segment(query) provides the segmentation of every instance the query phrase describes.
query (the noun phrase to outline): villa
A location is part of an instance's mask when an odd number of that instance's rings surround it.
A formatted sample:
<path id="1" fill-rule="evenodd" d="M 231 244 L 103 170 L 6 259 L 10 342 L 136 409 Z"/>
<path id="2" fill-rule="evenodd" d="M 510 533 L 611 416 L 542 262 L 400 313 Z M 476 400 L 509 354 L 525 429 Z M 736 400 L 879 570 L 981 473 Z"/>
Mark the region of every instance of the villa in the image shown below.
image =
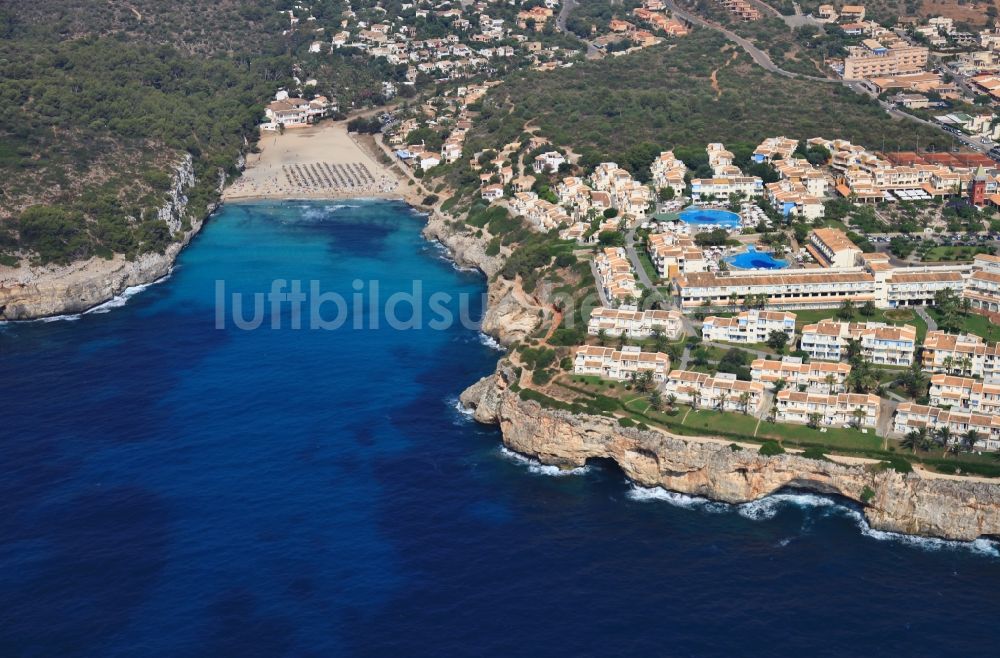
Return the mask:
<path id="1" fill-rule="evenodd" d="M 874 364 L 904 366 L 912 363 L 916 342 L 916 329 L 913 325 L 893 326 L 878 322 L 857 323 L 837 321 L 829 319 L 803 326 L 800 349 L 808 354 L 810 358 L 835 361 L 839 361 L 847 356 L 847 347 L 850 340 L 860 341 L 861 355 Z"/>
<path id="2" fill-rule="evenodd" d="M 813 419 L 818 425 L 829 426 L 857 425 L 861 427 L 872 428 L 877 426 L 880 410 L 881 398 L 872 394 L 854 394 L 848 393 L 826 394 L 803 392 L 784 389 L 776 393 L 775 400 L 776 411 L 775 418 L 779 422 L 807 424 Z"/>
<path id="3" fill-rule="evenodd" d="M 966 377 L 961 377 L 944 374 L 937 374 L 931 377 L 929 393 L 929 405 L 934 406 L 991 415 L 1000 415 L 1000 380 L 989 380 L 985 382 Z"/>
<path id="4" fill-rule="evenodd" d="M 551 173 L 557 172 L 562 164 L 566 162 L 563 155 L 556 151 L 550 151 L 536 156 L 533 163 L 533 170 L 536 174 Z"/>
<path id="5" fill-rule="evenodd" d="M 763 403 L 765 388 L 762 383 L 737 380 L 735 375 L 728 373 L 720 373 L 713 377 L 707 374 L 692 371 L 674 370 L 669 373 L 663 389 L 665 394 L 675 396 L 679 402 L 689 404 L 693 407 L 726 411 L 738 411 L 751 414 L 757 413 Z"/>
<path id="6" fill-rule="evenodd" d="M 746 310 L 733 317 L 722 317 L 710 316 L 705 318 L 702 328 L 702 336 L 705 341 L 719 341 L 737 343 L 765 343 L 773 330 L 786 334 L 790 343 L 793 342 L 796 318 L 794 313 L 778 311 Z"/>
<path id="7" fill-rule="evenodd" d="M 780 360 L 762 359 L 755 359 L 751 365 L 752 380 L 764 383 L 773 388 L 775 383 L 780 380 L 785 382 L 790 389 L 795 390 L 831 394 L 846 391 L 846 380 L 851 371 L 850 364 L 819 361 L 803 363 L 801 358 L 786 356 Z"/>
<path id="8" fill-rule="evenodd" d="M 597 336 L 601 331 L 610 336 L 626 335 L 631 338 L 646 338 L 652 335 L 654 329 L 659 328 L 668 339 L 675 340 L 683 334 L 683 316 L 677 309 L 640 311 L 634 306 L 625 306 L 615 309 L 601 307 L 594 309 L 588 321 L 588 334 Z"/>
<path id="9" fill-rule="evenodd" d="M 932 434 L 943 428 L 947 428 L 951 435 L 951 443 L 958 441 L 969 431 L 975 431 L 979 437 L 975 447 L 989 451 L 1000 451 L 1000 416 L 964 411 L 947 410 L 937 407 L 905 402 L 898 405 L 893 421 L 892 431 L 898 435 L 903 435 L 915 430 L 925 430 Z"/>
<path id="10" fill-rule="evenodd" d="M 289 97 L 281 92 L 281 97 L 269 104 L 265 109 L 266 121 L 258 126 L 262 130 L 278 130 L 284 128 L 296 128 L 305 127 L 336 110 L 336 106 L 323 96 L 318 96 L 311 100 Z"/>
<path id="11" fill-rule="evenodd" d="M 637 346 L 626 346 L 620 349 L 595 346 L 581 346 L 576 349 L 574 356 L 574 373 L 580 375 L 591 375 L 614 380 L 626 380 L 644 371 L 652 372 L 653 381 L 660 382 L 665 381 L 670 370 L 669 356 L 659 352 L 644 352 Z"/>
<path id="12" fill-rule="evenodd" d="M 783 136 L 766 138 L 754 151 L 752 155 L 752 160 L 756 163 L 771 162 L 777 160 L 786 160 L 790 159 L 798 145 L 798 140 L 790 139 Z"/>

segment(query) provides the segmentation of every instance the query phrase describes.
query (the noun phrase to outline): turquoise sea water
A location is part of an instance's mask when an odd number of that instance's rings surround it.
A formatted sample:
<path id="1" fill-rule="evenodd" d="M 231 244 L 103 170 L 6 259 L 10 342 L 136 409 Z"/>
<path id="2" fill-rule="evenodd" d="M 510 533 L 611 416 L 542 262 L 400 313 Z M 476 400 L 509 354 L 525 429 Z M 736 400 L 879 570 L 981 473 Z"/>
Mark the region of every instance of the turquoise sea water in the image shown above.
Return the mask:
<path id="1" fill-rule="evenodd" d="M 479 274 L 457 271 L 419 233 L 423 220 L 400 203 L 356 202 L 227 205 L 182 255 L 171 278 L 129 299 L 73 320 L 0 326 L 0 437 L 0 656 L 608 655 L 936 654 L 993 655 L 998 634 L 990 614 L 1000 587 L 1000 559 L 990 544 L 963 545 L 894 537 L 868 530 L 857 511 L 821 497 L 791 493 L 739 508 L 632 486 L 615 467 L 600 462 L 566 475 L 500 450 L 498 430 L 474 424 L 454 407 L 460 389 L 492 369 L 499 354 L 472 328 L 375 329 L 295 330 L 286 306 L 279 329 L 215 328 L 217 281 L 230 293 L 269 292 L 273 279 L 312 281 L 350 297 L 354 282 L 378 280 L 384 297 L 422 282 L 425 292 L 447 292 L 456 311 L 463 292 L 477 316 L 485 283 Z"/>

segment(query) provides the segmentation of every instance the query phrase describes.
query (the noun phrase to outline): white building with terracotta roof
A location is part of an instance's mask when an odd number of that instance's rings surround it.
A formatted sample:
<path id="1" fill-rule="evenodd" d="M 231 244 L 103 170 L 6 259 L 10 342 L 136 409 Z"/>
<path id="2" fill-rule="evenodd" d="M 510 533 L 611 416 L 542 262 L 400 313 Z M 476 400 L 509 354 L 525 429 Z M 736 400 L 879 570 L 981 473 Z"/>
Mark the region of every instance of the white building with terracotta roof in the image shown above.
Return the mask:
<path id="1" fill-rule="evenodd" d="M 819 228 L 812 231 L 809 235 L 806 249 L 822 267 L 833 268 L 850 268 L 856 265 L 861 254 L 862 250 L 848 238 L 844 231 L 834 228 Z"/>
<path id="2" fill-rule="evenodd" d="M 971 334 L 952 334 L 936 330 L 928 332 L 924 340 L 921 362 L 923 368 L 927 371 L 987 378 L 1000 377 L 1000 343 L 987 344 L 981 337 Z"/>
<path id="3" fill-rule="evenodd" d="M 976 379 L 945 374 L 936 374 L 931 377 L 928 396 L 930 406 L 946 407 L 951 409 L 991 415 L 1000 415 L 1000 380 L 991 379 L 984 382 Z"/>
<path id="4" fill-rule="evenodd" d="M 893 326 L 878 322 L 856 323 L 829 319 L 803 326 L 800 349 L 808 354 L 810 358 L 837 361 L 847 357 L 848 342 L 852 340 L 859 341 L 862 356 L 874 364 L 904 366 L 912 363 L 916 346 L 916 328 L 911 325 Z"/>
<path id="5" fill-rule="evenodd" d="M 979 254 L 974 257 L 973 267 L 964 287 L 963 298 L 969 300 L 973 311 L 977 313 L 988 317 L 994 321 L 1000 321 L 1000 256 L 988 254 Z"/>
<path id="6" fill-rule="evenodd" d="M 773 388 L 778 380 L 784 381 L 789 389 L 819 393 L 832 394 L 846 391 L 846 379 L 851 371 L 851 366 L 845 363 L 837 362 L 813 361 L 804 364 L 799 357 L 786 356 L 779 360 L 765 359 L 755 359 L 751 365 L 751 374 L 753 381 L 759 381 Z"/>
<path id="7" fill-rule="evenodd" d="M 658 157 L 651 163 L 650 170 L 654 187 L 658 189 L 671 188 L 676 195 L 684 194 L 685 186 L 685 176 L 687 172 L 687 166 L 674 155 L 673 151 L 660 152 Z"/>
<path id="8" fill-rule="evenodd" d="M 778 160 L 786 160 L 790 159 L 798 145 L 798 140 L 788 138 L 782 136 L 766 138 L 754 151 L 752 155 L 752 160 L 757 163 L 770 162 Z"/>
<path id="9" fill-rule="evenodd" d="M 1000 416 L 957 410 L 946 410 L 939 407 L 918 404 L 910 402 L 899 403 L 893 420 L 892 431 L 899 436 L 917 430 L 925 430 L 929 433 L 947 427 L 951 434 L 953 442 L 962 440 L 964 435 L 971 430 L 980 435 L 975 447 L 980 450 L 995 451 L 1000 450 Z"/>
<path id="10" fill-rule="evenodd" d="M 702 327 L 702 336 L 705 341 L 718 341 L 749 344 L 766 342 L 773 330 L 786 334 L 790 344 L 794 338 L 796 315 L 792 312 L 759 310 L 753 309 L 740 312 L 737 316 L 731 317 L 708 316 L 704 319 Z"/>
<path id="11" fill-rule="evenodd" d="M 835 426 L 856 425 L 866 428 L 875 428 L 878 422 L 881 401 L 878 396 L 871 394 L 855 394 L 847 393 L 829 394 L 802 392 L 794 390 L 784 389 L 775 394 L 775 419 L 780 422 L 808 424 L 812 418 L 821 426 Z"/>
<path id="12" fill-rule="evenodd" d="M 639 298 L 640 293 L 633 269 L 623 248 L 617 247 L 607 247 L 595 257 L 595 263 L 599 278 L 598 283 L 602 288 L 609 302 L 616 305 L 627 304 Z"/>
<path id="13" fill-rule="evenodd" d="M 842 270 L 784 270 L 779 273 L 762 274 L 759 270 L 751 270 L 720 272 L 704 272 L 689 274 L 677 279 L 676 284 L 683 308 L 693 309 L 701 307 L 724 307 L 730 304 L 730 298 L 734 293 L 740 300 L 761 295 L 766 296 L 768 307 L 784 309 L 836 308 L 849 299 L 857 305 L 875 299 L 875 278 L 861 267 Z"/>
<path id="14" fill-rule="evenodd" d="M 699 408 L 742 412 L 750 414 L 758 413 L 764 400 L 765 387 L 762 383 L 738 380 L 734 374 L 720 373 L 715 376 L 692 371 L 672 370 L 663 387 L 664 394 L 676 396 L 679 402 Z"/>
<path id="15" fill-rule="evenodd" d="M 655 328 L 660 329 L 668 339 L 674 340 L 683 335 L 683 315 L 675 309 L 665 310 L 652 309 L 640 311 L 634 306 L 625 306 L 615 309 L 600 307 L 593 310 L 588 321 L 588 334 L 597 335 L 603 330 L 608 336 L 617 336 L 624 335 L 631 338 L 646 338 L 652 335 Z"/>
<path id="16" fill-rule="evenodd" d="M 616 380 L 626 380 L 644 371 L 651 371 L 654 382 L 664 382 L 670 370 L 670 360 L 668 355 L 658 352 L 643 352 L 638 346 L 626 346 L 620 349 L 595 346 L 582 346 L 577 348 L 574 354 L 574 373 L 580 375 L 589 375 Z"/>
<path id="17" fill-rule="evenodd" d="M 679 275 L 705 271 L 708 265 L 703 250 L 695 244 L 693 239 L 686 235 L 668 232 L 650 234 L 647 239 L 647 251 L 653 264 L 661 278 L 673 278 Z"/>

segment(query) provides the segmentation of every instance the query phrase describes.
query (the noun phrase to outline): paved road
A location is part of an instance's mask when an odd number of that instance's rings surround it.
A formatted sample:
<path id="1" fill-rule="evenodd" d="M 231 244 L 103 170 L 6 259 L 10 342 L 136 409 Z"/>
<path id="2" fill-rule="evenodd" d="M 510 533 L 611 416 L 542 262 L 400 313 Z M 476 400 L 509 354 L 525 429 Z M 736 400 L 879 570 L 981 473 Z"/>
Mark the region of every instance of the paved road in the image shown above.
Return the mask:
<path id="1" fill-rule="evenodd" d="M 840 83 L 858 93 L 863 93 L 873 97 L 878 97 L 860 81 L 840 80 L 796 73 L 782 69 L 775 64 L 768 54 L 755 46 L 750 41 L 727 29 L 696 14 L 679 8 L 674 0 L 665 0 L 665 5 L 677 16 L 687 21 L 719 32 L 730 41 L 737 44 L 747 52 L 754 62 L 769 72 L 789 78 L 828 83 Z M 980 152 L 988 151 L 990 147 L 964 136 L 945 131 L 941 125 L 898 110 L 890 103 L 879 101 L 879 105 L 891 116 L 898 119 L 905 119 L 918 122 L 946 133 L 966 146 Z"/>
<path id="2" fill-rule="evenodd" d="M 562 4 L 556 20 L 556 30 L 571 35 L 586 44 L 587 48 L 586 58 L 591 59 L 598 59 L 602 57 L 601 51 L 589 41 L 581 38 L 574 33 L 570 32 L 566 29 L 566 23 L 571 13 L 578 4 L 575 0 L 564 0 Z"/>
<path id="3" fill-rule="evenodd" d="M 656 286 L 651 280 L 641 262 L 635 249 L 635 239 L 636 227 L 632 226 L 626 233 L 625 248 L 629 259 L 641 283 L 646 287 L 652 290 L 656 290 Z"/>
<path id="4" fill-rule="evenodd" d="M 590 260 L 590 265 L 591 271 L 595 280 L 595 284 L 602 306 L 609 308 L 611 307 L 606 297 L 603 287 L 600 282 L 601 280 L 594 260 Z"/>

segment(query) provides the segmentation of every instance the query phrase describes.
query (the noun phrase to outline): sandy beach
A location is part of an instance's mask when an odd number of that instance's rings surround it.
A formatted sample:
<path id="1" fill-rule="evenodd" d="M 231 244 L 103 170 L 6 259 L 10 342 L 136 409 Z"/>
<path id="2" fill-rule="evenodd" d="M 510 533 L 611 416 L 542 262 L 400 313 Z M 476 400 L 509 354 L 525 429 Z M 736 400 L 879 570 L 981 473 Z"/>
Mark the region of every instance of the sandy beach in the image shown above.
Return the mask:
<path id="1" fill-rule="evenodd" d="M 248 154 L 246 168 L 242 176 L 224 190 L 223 200 L 302 198 L 334 199 L 347 198 L 404 198 L 414 196 L 415 192 L 406 179 L 392 168 L 379 162 L 376 154 L 368 152 L 347 133 L 346 122 L 327 121 L 315 126 L 287 130 L 282 134 L 268 132 L 263 134 L 259 142 L 260 154 Z"/>

